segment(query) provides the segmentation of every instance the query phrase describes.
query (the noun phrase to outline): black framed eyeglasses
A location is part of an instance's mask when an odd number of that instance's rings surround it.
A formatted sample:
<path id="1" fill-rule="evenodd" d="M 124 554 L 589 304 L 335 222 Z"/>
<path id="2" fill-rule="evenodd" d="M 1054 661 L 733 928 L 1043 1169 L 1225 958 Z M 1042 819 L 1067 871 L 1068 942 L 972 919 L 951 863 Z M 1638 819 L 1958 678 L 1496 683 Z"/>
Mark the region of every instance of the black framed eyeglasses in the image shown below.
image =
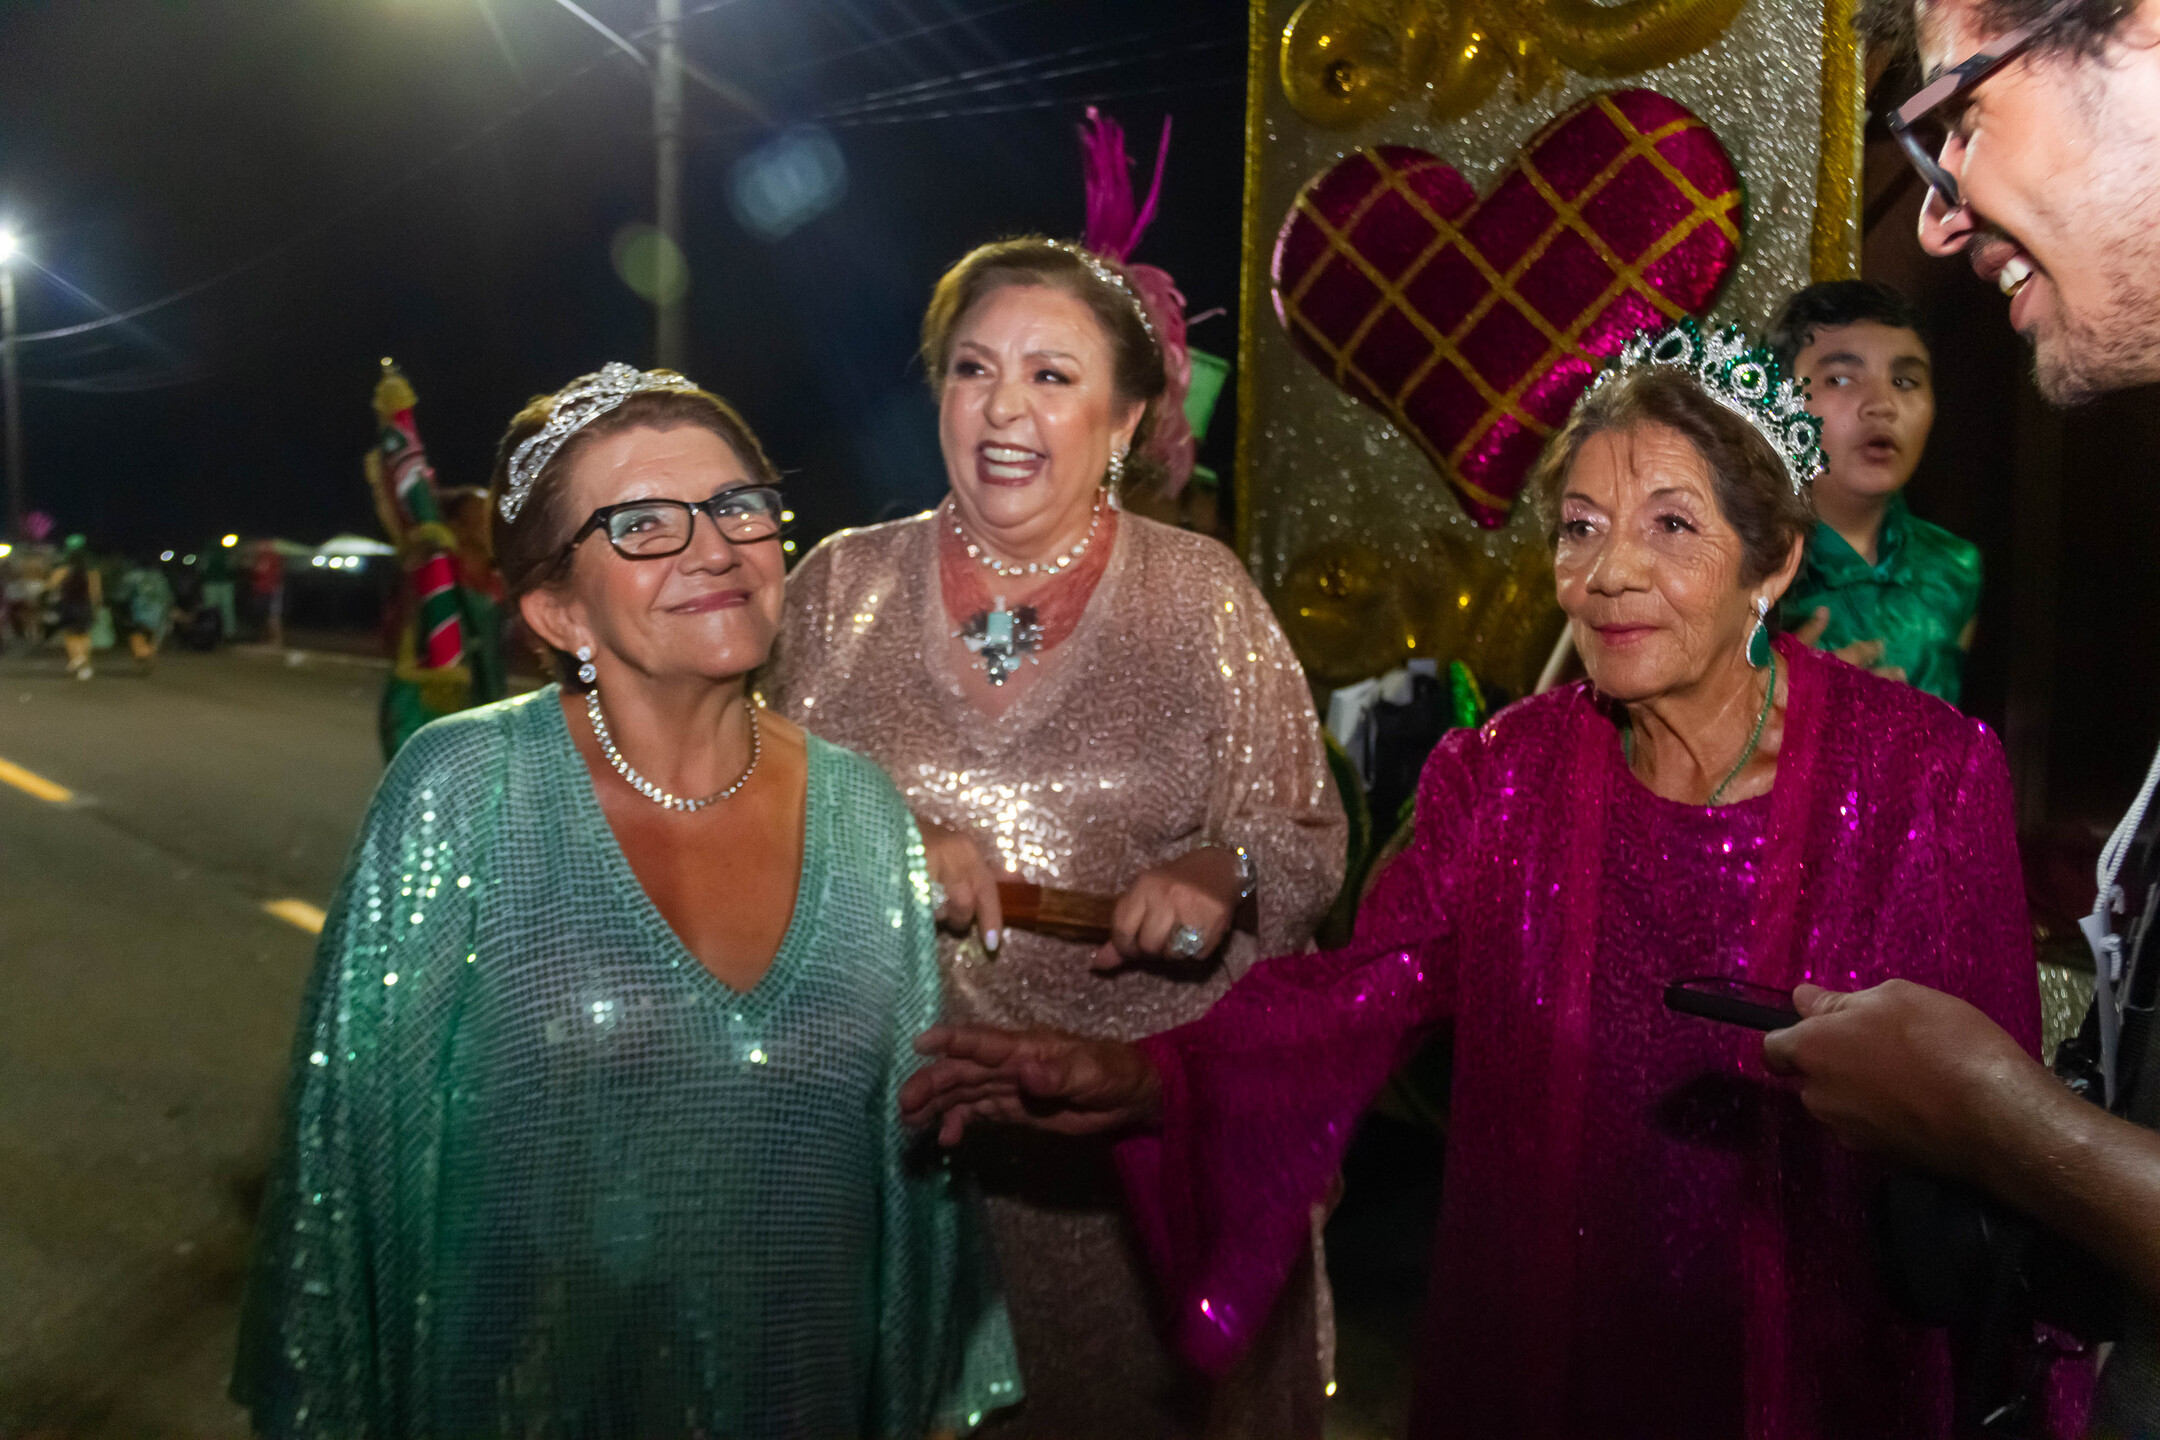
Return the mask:
<path id="1" fill-rule="evenodd" d="M 648 499 L 624 502 L 597 508 L 561 551 L 558 563 L 566 559 L 594 530 L 604 531 L 616 553 L 629 560 L 663 559 L 680 553 L 690 546 L 698 513 L 702 513 L 731 544 L 744 545 L 779 538 L 789 517 L 778 488 L 752 485 L 729 489 L 697 502 L 669 499 Z"/>
<path id="2" fill-rule="evenodd" d="M 2006 65 L 2023 55 L 2082 0 L 2065 0 L 2036 19 L 2001 36 L 1986 50 L 1942 71 L 1886 117 L 1887 127 L 1922 179 L 1953 211 L 1964 204 L 1957 180 L 1939 159 L 1972 91 Z"/>

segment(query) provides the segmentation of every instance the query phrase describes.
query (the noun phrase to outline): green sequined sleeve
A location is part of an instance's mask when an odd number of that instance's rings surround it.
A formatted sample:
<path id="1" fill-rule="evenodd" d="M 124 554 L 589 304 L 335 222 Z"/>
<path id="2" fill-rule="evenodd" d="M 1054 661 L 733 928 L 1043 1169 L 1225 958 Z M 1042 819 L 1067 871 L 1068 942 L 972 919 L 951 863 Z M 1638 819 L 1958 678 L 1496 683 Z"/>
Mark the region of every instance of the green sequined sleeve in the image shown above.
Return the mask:
<path id="1" fill-rule="evenodd" d="M 873 1407 L 883 1436 L 919 1434 L 926 1414 L 932 1429 L 969 1431 L 993 1410 L 1021 1399 L 1018 1363 L 979 1198 L 957 1182 L 949 1161 L 928 1135 L 913 1135 L 898 1123 L 900 1085 L 925 1061 L 913 1051 L 913 1039 L 941 1018 L 942 1001 L 926 860 L 917 827 L 883 773 L 851 754 L 873 786 L 889 795 L 889 846 L 881 846 L 902 884 L 895 920 L 915 965 L 903 1002 L 895 1010 L 884 1098 L 888 1127 L 882 1195 L 884 1229 L 879 1254 L 879 1290 L 884 1306 L 873 1386 Z"/>
<path id="2" fill-rule="evenodd" d="M 430 725 L 405 746 L 379 787 L 325 925 L 296 1033 L 282 1153 L 265 1197 L 232 1390 L 265 1435 L 362 1437 L 408 1433 L 407 1417 L 426 1412 L 428 1396 L 405 1393 L 427 1339 L 434 1245 L 403 1230 L 429 1222 L 444 1087 L 439 1081 L 477 932 L 479 863 L 466 838 L 483 832 L 499 787 L 483 783 L 491 767 L 473 760 L 502 745 L 496 718 L 483 714 Z"/>

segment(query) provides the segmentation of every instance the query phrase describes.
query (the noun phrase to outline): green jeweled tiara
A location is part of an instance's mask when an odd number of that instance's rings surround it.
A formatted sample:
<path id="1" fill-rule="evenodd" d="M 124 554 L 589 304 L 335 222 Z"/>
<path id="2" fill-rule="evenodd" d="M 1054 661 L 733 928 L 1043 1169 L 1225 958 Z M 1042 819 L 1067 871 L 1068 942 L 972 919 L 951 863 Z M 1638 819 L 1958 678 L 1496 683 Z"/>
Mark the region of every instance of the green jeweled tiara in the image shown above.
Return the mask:
<path id="1" fill-rule="evenodd" d="M 1693 321 L 1684 317 L 1662 331 L 1640 331 L 1625 344 L 1618 357 L 1592 382 L 1592 391 L 1653 365 L 1688 371 L 1710 397 L 1752 425 L 1780 456 L 1796 493 L 1803 493 L 1824 468 L 1821 440 L 1822 421 L 1805 409 L 1803 385 L 1783 376 L 1783 367 L 1769 348 L 1751 344 L 1746 334 L 1735 326 L 1707 336 Z"/>

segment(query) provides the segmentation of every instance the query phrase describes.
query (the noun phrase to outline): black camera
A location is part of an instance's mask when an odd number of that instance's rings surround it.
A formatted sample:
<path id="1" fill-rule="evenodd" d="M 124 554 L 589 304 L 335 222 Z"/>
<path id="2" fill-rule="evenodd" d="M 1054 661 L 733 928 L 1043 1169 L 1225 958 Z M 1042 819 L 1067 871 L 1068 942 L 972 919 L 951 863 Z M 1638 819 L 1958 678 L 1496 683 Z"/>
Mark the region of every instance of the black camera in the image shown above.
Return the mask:
<path id="1" fill-rule="evenodd" d="M 2062 1352 L 2037 1336 L 2043 1324 L 2089 1346 L 2121 1337 L 2123 1292 L 2118 1278 L 2082 1248 L 1970 1186 L 1915 1172 L 1897 1172 L 1882 1183 L 1874 1219 L 1885 1282 L 1895 1302 L 1912 1317 L 1949 1330 L 1957 1394 L 1956 1434 L 2019 1437 L 2041 1435 L 2041 1398 L 2048 1367 Z M 2125 939 L 2123 1020 L 2118 1040 L 2116 1095 L 2109 1106 L 2101 1061 L 2098 1009 L 2090 1007 L 2079 1030 L 2057 1047 L 2054 1072 L 2076 1094 L 2119 1115 L 2147 1124 L 2160 1094 L 2160 1081 L 2146 1077 L 2151 1037 L 2160 964 L 2141 965 L 2145 939 L 2160 904 L 2160 878 L 2155 877 L 2155 846 L 2150 836 L 2140 838 L 2137 874 L 2145 879 L 2145 904 Z"/>

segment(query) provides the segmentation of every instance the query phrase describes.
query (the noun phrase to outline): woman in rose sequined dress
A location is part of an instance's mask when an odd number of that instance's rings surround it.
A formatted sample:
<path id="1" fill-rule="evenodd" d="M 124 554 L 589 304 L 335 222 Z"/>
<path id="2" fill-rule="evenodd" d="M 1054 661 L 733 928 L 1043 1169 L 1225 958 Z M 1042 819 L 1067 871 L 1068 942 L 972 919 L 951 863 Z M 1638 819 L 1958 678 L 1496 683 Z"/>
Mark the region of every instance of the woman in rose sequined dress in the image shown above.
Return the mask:
<path id="1" fill-rule="evenodd" d="M 949 1005 L 967 1021 L 1133 1040 L 1197 1018 L 1261 955 L 1300 949 L 1341 883 L 1346 828 L 1303 674 L 1264 601 L 1220 544 L 1119 511 L 1113 486 L 1143 470 L 1166 389 L 1163 346 L 1181 341 L 1182 315 L 1142 301 L 1116 262 L 1043 240 L 983 246 L 940 282 L 925 322 L 924 361 L 937 389 L 950 495 L 930 514 L 829 537 L 792 573 L 778 658 L 762 686 L 769 702 L 816 734 L 877 760 L 916 814 L 944 901 Z M 1161 1307 L 1122 1214 L 1108 1143 L 1018 1133 L 978 1137 L 967 1158 L 987 1189 L 1029 1397 L 995 1433 L 1051 1437 L 1318 1436 L 1322 1382 L 1310 1243 L 1283 1302 L 1233 1379 L 1216 1387 L 1176 1360 L 1157 1327 Z M 1114 940 L 1098 949 L 1003 926 L 994 883 L 1000 877 L 1118 896 Z M 1246 892 L 1257 902 L 1257 936 L 1232 929 Z"/>
<path id="2" fill-rule="evenodd" d="M 1941 702 L 1755 628 L 1794 574 L 1812 515 L 1799 487 L 1813 467 L 1713 396 L 1690 371 L 1648 363 L 1592 391 L 1531 480 L 1555 537 L 1558 594 L 1590 676 L 1446 737 L 1423 772 L 1412 846 L 1381 874 L 1346 948 L 1262 962 L 1199 1022 L 1129 1045 L 964 1026 L 933 1031 L 921 1044 L 944 1057 L 903 1091 L 904 1113 L 952 1142 L 979 1119 L 1114 1135 L 1133 1220 L 1155 1262 L 1184 1354 L 1211 1368 L 1233 1363 L 1303 1248 L 1307 1208 L 1327 1190 L 1357 1117 L 1396 1063 L 1437 1026 L 1453 1027 L 1455 1064 L 1446 1177 L 1410 1433 L 1419 1440 L 1948 1440 L 1952 1381 L 1942 1338 L 1895 1313 L 1877 1277 L 1867 1211 L 1879 1171 L 1832 1141 L 1763 1065 L 1759 1035 L 1665 1010 L 1665 985 L 1695 974 L 1743 978 L 1777 993 L 1809 980 L 1855 990 L 1898 975 L 1962 996 L 2034 1048 L 2039 1014 L 2005 763 L 1994 735 Z"/>

